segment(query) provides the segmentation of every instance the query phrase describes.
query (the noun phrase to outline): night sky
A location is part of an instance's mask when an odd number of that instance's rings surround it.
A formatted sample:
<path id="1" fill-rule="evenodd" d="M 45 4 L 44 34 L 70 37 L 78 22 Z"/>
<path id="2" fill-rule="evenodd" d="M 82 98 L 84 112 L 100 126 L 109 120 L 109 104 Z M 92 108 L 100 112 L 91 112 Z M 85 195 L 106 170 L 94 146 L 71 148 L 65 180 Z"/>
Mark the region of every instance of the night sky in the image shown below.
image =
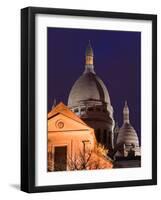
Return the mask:
<path id="1" fill-rule="evenodd" d="M 141 60 L 141 32 L 135 32 L 115 31 L 99 30 L 76 29 L 62 28 L 48 28 L 48 79 L 48 112 L 51 108 L 55 98 L 57 103 L 61 102 L 61 101 L 67 105 L 68 95 L 74 83 L 84 71 L 85 61 L 85 52 L 89 39 L 94 52 L 94 68 L 96 73 L 104 82 L 108 90 L 114 111 L 114 120 L 121 126 L 123 122 L 122 111 L 126 99 L 130 110 L 130 121 L 140 137 L 141 123 L 140 124 L 141 113 L 141 98 L 140 94 L 141 86 L 141 68 L 140 64 Z"/>

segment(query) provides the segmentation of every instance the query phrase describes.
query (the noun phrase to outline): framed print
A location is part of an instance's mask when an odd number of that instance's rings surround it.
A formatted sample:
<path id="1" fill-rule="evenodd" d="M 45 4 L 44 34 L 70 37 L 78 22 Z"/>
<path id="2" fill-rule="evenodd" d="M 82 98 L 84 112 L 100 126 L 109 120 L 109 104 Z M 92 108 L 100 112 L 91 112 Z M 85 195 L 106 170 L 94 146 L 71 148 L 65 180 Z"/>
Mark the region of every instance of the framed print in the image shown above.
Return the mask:
<path id="1" fill-rule="evenodd" d="M 150 185 L 157 185 L 157 19 L 157 15 L 123 13 L 47 8 L 28 7 L 21 10 L 21 190 L 29 193 L 37 192 L 105 188 L 129 186 Z"/>

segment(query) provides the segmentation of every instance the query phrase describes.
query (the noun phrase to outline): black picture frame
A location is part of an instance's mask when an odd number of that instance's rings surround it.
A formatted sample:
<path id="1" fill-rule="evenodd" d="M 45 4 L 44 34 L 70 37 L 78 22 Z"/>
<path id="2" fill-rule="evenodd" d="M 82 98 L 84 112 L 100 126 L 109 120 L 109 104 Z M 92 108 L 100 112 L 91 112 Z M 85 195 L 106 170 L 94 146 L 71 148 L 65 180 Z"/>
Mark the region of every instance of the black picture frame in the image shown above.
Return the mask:
<path id="1" fill-rule="evenodd" d="M 108 12 L 100 11 L 78 10 L 51 8 L 28 7 L 21 10 L 21 190 L 29 193 L 72 190 L 92 189 L 105 188 L 120 187 L 131 186 L 156 185 L 157 183 L 157 16 L 149 14 L 134 14 L 128 13 Z M 152 179 L 146 180 L 133 180 L 129 181 L 109 182 L 91 183 L 63 185 L 35 186 L 35 14 L 63 15 L 72 16 L 87 16 L 91 17 L 112 18 L 128 19 L 143 20 L 148 20 L 152 21 Z"/>

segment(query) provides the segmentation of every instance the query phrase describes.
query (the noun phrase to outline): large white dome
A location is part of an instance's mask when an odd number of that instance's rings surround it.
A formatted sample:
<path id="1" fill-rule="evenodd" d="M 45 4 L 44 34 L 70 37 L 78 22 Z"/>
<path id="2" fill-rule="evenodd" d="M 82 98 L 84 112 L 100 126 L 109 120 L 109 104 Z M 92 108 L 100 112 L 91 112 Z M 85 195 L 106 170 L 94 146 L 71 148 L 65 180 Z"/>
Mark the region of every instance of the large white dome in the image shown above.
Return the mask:
<path id="1" fill-rule="evenodd" d="M 72 88 L 69 95 L 68 102 L 68 106 L 71 107 L 79 106 L 81 103 L 82 102 L 89 100 L 98 101 L 109 104 L 110 106 L 110 99 L 109 94 L 106 87 L 103 82 L 95 73 L 89 72 L 85 72 L 75 83 Z"/>
<path id="2" fill-rule="evenodd" d="M 84 71 L 81 76 L 77 79 L 70 91 L 68 99 L 68 107 L 74 112 L 86 123 L 95 130 L 95 134 L 97 141 L 98 142 L 109 147 L 110 148 L 112 148 L 112 134 L 114 125 L 113 114 L 113 109 L 110 102 L 110 99 L 108 91 L 105 85 L 101 79 L 97 76 L 94 70 L 94 66 L 93 62 L 94 56 L 93 49 L 91 48 L 90 41 L 86 49 L 85 60 L 85 67 Z"/>

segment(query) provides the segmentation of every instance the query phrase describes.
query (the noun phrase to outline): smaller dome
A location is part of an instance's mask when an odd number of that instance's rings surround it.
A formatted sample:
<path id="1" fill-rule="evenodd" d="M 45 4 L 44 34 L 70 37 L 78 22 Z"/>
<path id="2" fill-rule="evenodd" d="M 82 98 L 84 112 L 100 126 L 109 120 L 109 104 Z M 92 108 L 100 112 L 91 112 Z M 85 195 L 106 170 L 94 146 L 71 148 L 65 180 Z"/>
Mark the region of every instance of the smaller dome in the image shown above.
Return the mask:
<path id="1" fill-rule="evenodd" d="M 129 108 L 127 104 L 127 101 L 125 101 L 125 104 L 123 110 L 123 124 L 119 131 L 116 143 L 119 146 L 123 144 L 128 145 L 130 145 L 139 146 L 139 142 L 137 134 L 135 130 L 130 123 L 129 116 Z"/>
<path id="2" fill-rule="evenodd" d="M 139 146 L 139 142 L 137 134 L 135 130 L 132 126 L 132 125 L 128 123 L 124 123 L 120 129 L 118 135 L 117 140 L 116 144 L 117 142 L 117 145 L 124 144 L 128 145 L 132 145 Z"/>

